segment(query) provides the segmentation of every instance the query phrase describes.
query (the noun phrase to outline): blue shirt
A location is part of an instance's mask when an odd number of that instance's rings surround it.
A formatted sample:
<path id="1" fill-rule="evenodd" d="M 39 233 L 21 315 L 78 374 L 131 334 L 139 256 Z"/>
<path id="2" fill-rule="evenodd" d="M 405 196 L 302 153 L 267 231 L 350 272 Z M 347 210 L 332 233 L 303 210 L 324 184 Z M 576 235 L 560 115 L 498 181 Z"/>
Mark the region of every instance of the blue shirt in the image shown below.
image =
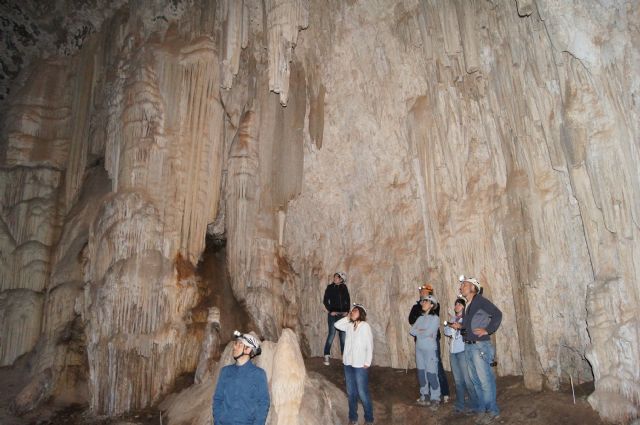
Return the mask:
<path id="1" fill-rule="evenodd" d="M 464 351 L 465 347 L 464 341 L 461 334 L 459 330 L 456 330 L 446 325 L 444 329 L 444 334 L 452 338 L 451 343 L 450 352 L 453 354 L 459 353 Z M 462 323 L 463 318 L 454 316 L 450 318 L 450 323 Z"/>
<path id="2" fill-rule="evenodd" d="M 220 373 L 213 399 L 213 416 L 215 425 L 265 425 L 270 403 L 266 374 L 264 370 L 256 366 L 249 360 L 243 366 L 233 365 L 225 366 Z"/>
<path id="3" fill-rule="evenodd" d="M 416 337 L 416 348 L 419 350 L 436 350 L 437 346 L 437 336 L 439 328 L 439 321 L 438 316 L 429 314 L 422 314 L 413 325 L 410 331 L 410 334 Z"/>

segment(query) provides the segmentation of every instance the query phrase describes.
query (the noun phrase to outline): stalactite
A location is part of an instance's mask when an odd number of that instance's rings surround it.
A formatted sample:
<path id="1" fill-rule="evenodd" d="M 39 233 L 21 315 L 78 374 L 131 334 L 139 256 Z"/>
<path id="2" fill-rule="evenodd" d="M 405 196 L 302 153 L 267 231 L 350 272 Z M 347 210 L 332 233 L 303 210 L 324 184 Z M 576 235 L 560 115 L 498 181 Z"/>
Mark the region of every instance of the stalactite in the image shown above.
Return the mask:
<path id="1" fill-rule="evenodd" d="M 308 19 L 309 9 L 308 0 L 266 0 L 265 5 L 267 20 L 267 30 L 269 62 L 269 89 L 280 94 L 280 103 L 285 106 L 288 102 L 290 65 L 292 61 L 292 52 L 297 42 L 298 32 L 308 27 Z"/>
<path id="2" fill-rule="evenodd" d="M 227 202 L 228 232 L 229 236 L 228 245 L 228 264 L 230 275 L 234 282 L 234 291 L 239 299 L 244 299 L 245 292 L 250 281 L 249 275 L 254 248 L 253 243 L 256 215 L 258 164 L 258 155 L 255 122 L 255 114 L 249 110 L 242 116 L 237 134 L 230 148 L 229 159 Z"/>
<path id="3" fill-rule="evenodd" d="M 115 194 L 106 199 L 92 228 L 88 253 L 89 262 L 87 280 L 90 286 L 84 312 L 90 367 L 91 406 L 94 410 L 113 414 L 148 405 L 164 393 L 179 374 L 196 367 L 199 345 L 195 338 L 196 331 L 185 328 L 184 319 L 200 298 L 194 281 L 181 279 L 175 272 L 174 259 L 180 255 L 195 264 L 203 249 L 207 226 L 216 217 L 220 190 L 222 154 L 222 109 L 217 98 L 219 83 L 218 60 L 211 37 L 200 37 L 185 45 L 179 40 L 173 40 L 176 50 L 150 45 L 133 53 L 125 48 L 122 52 L 121 71 L 111 87 L 117 92 L 111 95 L 106 144 L 107 169 L 112 177 Z M 158 367 L 172 372 L 158 376 Z"/>
<path id="4" fill-rule="evenodd" d="M 95 69 L 96 59 L 96 52 L 95 47 L 97 39 L 87 44 L 78 56 L 73 60 L 73 82 L 71 114 L 70 124 L 71 130 L 69 157 L 65 178 L 65 187 L 64 204 L 65 213 L 70 208 L 82 185 L 86 168 L 90 143 L 88 139 L 93 109 L 93 96 L 97 74 Z"/>
<path id="5" fill-rule="evenodd" d="M 232 0 L 224 0 L 222 7 L 225 17 L 223 27 L 223 39 L 221 67 L 221 88 L 228 89 L 232 87 L 234 76 L 238 73 L 240 62 L 240 57 L 241 49 L 247 47 L 248 31 L 248 10 L 243 0 L 234 1 Z"/>

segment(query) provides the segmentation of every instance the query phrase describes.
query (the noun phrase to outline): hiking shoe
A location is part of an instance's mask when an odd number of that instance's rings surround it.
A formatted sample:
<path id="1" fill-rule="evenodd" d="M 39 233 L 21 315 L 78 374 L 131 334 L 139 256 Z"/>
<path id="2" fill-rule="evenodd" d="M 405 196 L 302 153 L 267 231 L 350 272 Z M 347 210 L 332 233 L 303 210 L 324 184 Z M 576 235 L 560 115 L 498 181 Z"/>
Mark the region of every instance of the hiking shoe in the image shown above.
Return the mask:
<path id="1" fill-rule="evenodd" d="M 323 363 L 325 366 L 329 366 L 330 364 L 330 356 L 328 355 L 324 355 L 324 358 Z"/>
<path id="2" fill-rule="evenodd" d="M 447 395 L 446 394 L 443 398 L 443 402 L 446 403 L 449 401 L 449 396 Z"/>

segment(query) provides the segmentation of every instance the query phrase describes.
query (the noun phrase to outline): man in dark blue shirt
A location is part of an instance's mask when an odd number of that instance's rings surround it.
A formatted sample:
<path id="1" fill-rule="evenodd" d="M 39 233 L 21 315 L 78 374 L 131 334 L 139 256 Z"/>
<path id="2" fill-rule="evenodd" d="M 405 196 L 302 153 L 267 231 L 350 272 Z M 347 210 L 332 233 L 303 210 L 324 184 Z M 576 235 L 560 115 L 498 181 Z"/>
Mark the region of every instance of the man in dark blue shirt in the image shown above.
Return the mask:
<path id="1" fill-rule="evenodd" d="M 492 303 L 481 295 L 481 284 L 474 278 L 460 276 L 460 292 L 467 302 L 463 324 L 456 323 L 448 325 L 454 329 L 461 329 L 465 343 L 465 353 L 469 374 L 478 398 L 478 409 L 480 413 L 479 424 L 489 424 L 496 421 L 499 417 L 499 411 L 496 400 L 496 379 L 492 368 L 495 364 L 495 349 L 489 337 L 498 330 L 502 319 L 502 312 Z"/>
<path id="2" fill-rule="evenodd" d="M 213 399 L 213 416 L 215 425 L 264 425 L 269 411 L 270 400 L 266 375 L 264 370 L 254 365 L 250 360 L 261 352 L 260 341 L 252 335 L 239 333 L 235 330 L 234 334 L 236 338 L 233 348 L 234 365 L 225 366 L 220 373 Z"/>

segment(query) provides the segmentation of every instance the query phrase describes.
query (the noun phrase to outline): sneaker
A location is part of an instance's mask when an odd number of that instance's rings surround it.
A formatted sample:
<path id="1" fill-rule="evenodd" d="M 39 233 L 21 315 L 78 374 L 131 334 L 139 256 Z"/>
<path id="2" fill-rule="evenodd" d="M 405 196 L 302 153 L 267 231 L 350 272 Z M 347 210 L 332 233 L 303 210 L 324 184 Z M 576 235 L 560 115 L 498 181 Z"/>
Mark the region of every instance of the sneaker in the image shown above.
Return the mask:
<path id="1" fill-rule="evenodd" d="M 416 400 L 416 403 L 421 406 L 426 406 L 428 405 L 428 401 L 426 400 L 424 396 L 422 396 Z"/>
<path id="2" fill-rule="evenodd" d="M 443 398 L 443 402 L 446 403 L 449 401 L 449 396 L 447 395 L 446 394 Z"/>
<path id="3" fill-rule="evenodd" d="M 349 425 L 357 425 L 357 422 L 355 421 L 351 421 L 350 420 Z"/>
<path id="4" fill-rule="evenodd" d="M 483 413 L 479 415 L 477 421 L 476 419 L 476 424 L 479 425 L 487 425 L 495 423 L 500 419 L 500 415 L 493 415 L 489 413 Z"/>
<path id="5" fill-rule="evenodd" d="M 481 413 L 477 413 L 477 415 L 475 418 L 474 424 L 477 425 L 483 425 L 487 423 L 486 420 L 487 414 L 483 412 Z"/>
<path id="6" fill-rule="evenodd" d="M 324 355 L 324 359 L 323 362 L 325 366 L 329 366 L 330 364 L 330 356 L 328 355 Z"/>
<path id="7" fill-rule="evenodd" d="M 438 410 L 440 406 L 440 403 L 441 402 L 432 400 L 430 404 L 430 410 L 435 411 L 437 411 Z"/>

